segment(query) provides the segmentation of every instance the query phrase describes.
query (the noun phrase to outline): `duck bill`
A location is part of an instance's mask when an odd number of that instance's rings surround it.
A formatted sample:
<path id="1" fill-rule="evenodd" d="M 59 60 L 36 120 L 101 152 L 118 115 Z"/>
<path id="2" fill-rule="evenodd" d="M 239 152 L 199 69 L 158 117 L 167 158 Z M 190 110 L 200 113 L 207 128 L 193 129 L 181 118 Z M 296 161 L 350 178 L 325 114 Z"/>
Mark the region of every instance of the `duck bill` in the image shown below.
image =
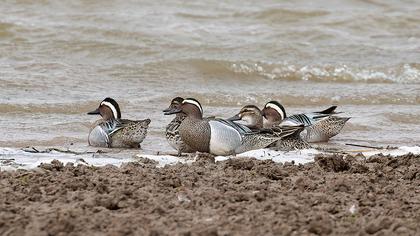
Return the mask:
<path id="1" fill-rule="evenodd" d="M 232 121 L 237 121 L 242 119 L 240 118 L 239 114 L 237 114 L 233 116 L 227 119 L 227 120 Z"/>
<path id="2" fill-rule="evenodd" d="M 177 108 L 168 108 L 164 110 L 163 109 L 164 115 L 170 115 L 180 113 L 182 112 L 182 110 Z"/>
<path id="3" fill-rule="evenodd" d="M 161 112 L 163 112 L 165 113 L 170 111 L 174 108 L 169 107 L 165 109 Z"/>
<path id="4" fill-rule="evenodd" d="M 96 109 L 96 110 L 88 112 L 87 114 L 90 115 L 99 115 L 100 113 L 99 108 Z"/>

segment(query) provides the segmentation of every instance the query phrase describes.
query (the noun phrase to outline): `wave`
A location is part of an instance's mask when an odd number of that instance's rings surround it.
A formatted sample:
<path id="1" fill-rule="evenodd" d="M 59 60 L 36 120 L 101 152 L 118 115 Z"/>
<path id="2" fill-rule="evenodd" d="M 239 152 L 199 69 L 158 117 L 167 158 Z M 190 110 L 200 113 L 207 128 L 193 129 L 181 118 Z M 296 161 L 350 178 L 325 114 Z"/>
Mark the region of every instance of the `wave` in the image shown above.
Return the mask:
<path id="1" fill-rule="evenodd" d="M 12 37 L 13 36 L 13 32 L 12 34 L 11 30 L 14 26 L 14 24 L 2 22 L 0 22 L 0 38 Z"/>
<path id="2" fill-rule="evenodd" d="M 383 116 L 387 118 L 390 121 L 396 123 L 403 123 L 409 125 L 416 125 L 420 122 L 418 122 L 418 117 L 416 114 L 412 114 L 396 113 L 392 112 L 394 113 L 384 113 Z"/>
<path id="3" fill-rule="evenodd" d="M 307 10 L 285 9 L 278 8 L 276 9 L 269 9 L 257 11 L 249 12 L 245 12 L 235 13 L 233 17 L 244 17 L 249 18 L 256 19 L 272 23 L 280 23 L 282 24 L 290 22 L 294 22 L 312 18 L 317 17 L 328 15 L 331 12 L 320 10 Z"/>
<path id="4" fill-rule="evenodd" d="M 99 103 L 98 101 L 86 101 L 88 102 L 70 103 L 49 103 L 47 104 L 43 103 L 37 104 L 33 103 L 25 104 L 0 103 L 0 113 L 4 114 L 7 113 L 46 113 L 69 114 L 80 114 L 82 110 L 87 112 L 97 107 Z"/>
<path id="5" fill-rule="evenodd" d="M 273 100 L 277 100 L 287 107 L 300 107 L 304 106 L 321 107 L 340 104 L 340 106 L 349 105 L 416 105 L 420 103 L 420 96 L 413 98 L 413 96 L 402 94 L 395 95 L 385 94 L 377 95 L 379 94 L 366 95 L 360 96 L 357 94 L 346 96 L 338 96 L 320 95 L 316 96 L 308 95 L 297 95 L 285 94 L 280 92 L 274 93 L 264 93 L 252 92 L 243 94 L 231 94 L 222 91 L 218 92 L 188 92 L 188 96 L 196 98 L 203 104 L 207 106 L 220 107 L 240 107 L 246 105 L 253 104 L 262 106 L 267 102 Z M 166 102 L 171 100 L 173 96 L 167 94 L 158 99 L 159 102 Z M 179 95 L 183 96 L 183 94 L 176 93 Z"/>
<path id="6" fill-rule="evenodd" d="M 321 65 L 304 65 L 292 64 L 285 62 L 280 63 L 260 62 L 227 61 L 221 60 L 188 59 L 181 61 L 177 61 L 177 63 L 188 64 L 207 74 L 215 74 L 229 78 L 234 78 L 238 76 L 248 77 L 249 76 L 257 76 L 273 80 L 298 81 L 326 82 L 347 83 L 391 83 L 414 84 L 420 84 L 420 63 L 414 63 L 399 64 L 394 66 L 378 67 L 367 67 L 351 66 L 342 64 L 334 65 L 329 64 Z"/>

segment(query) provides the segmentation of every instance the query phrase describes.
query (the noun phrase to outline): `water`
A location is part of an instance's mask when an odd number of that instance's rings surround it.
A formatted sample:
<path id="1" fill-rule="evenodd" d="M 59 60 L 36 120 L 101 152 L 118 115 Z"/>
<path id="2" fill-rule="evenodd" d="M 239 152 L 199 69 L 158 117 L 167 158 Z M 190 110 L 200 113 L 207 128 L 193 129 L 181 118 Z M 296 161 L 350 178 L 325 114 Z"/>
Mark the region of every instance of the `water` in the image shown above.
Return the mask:
<path id="1" fill-rule="evenodd" d="M 151 118 L 152 122 L 148 136 L 142 145 L 145 153 L 171 150 L 164 138 L 164 128 L 172 117 L 163 116 L 161 112 L 174 96 L 195 97 L 201 101 L 206 115 L 229 117 L 246 104 L 263 105 L 274 98 L 284 104 L 288 113 L 322 110 L 334 104 L 348 116 L 353 117 L 343 131 L 330 142 L 337 144 L 352 143 L 376 145 L 419 146 L 420 84 L 420 1 L 414 1 L 324 1 L 262 2 L 233 0 L 229 1 L 98 1 L 20 1 L 0 2 L 0 127 L 2 131 L 0 147 L 53 146 L 87 149 L 88 128 L 95 118 L 85 113 L 96 108 L 101 100 L 108 96 L 115 98 L 122 108 L 123 117 L 136 119 Z"/>

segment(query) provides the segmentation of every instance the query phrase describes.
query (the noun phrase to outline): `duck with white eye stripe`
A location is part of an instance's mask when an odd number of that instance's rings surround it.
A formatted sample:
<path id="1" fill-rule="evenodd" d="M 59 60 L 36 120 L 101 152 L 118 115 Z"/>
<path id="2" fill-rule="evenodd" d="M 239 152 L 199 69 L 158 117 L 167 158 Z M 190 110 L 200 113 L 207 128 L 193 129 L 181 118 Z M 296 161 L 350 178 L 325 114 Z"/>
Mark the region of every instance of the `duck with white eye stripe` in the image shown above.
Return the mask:
<path id="1" fill-rule="evenodd" d="M 267 129 L 271 129 L 273 133 L 277 131 L 275 127 L 263 128 L 263 114 L 261 110 L 257 106 L 253 105 L 246 105 L 241 109 L 239 113 L 228 119 L 229 120 L 242 124 L 254 131 L 257 131 Z M 269 145 L 268 147 L 276 150 L 287 151 L 295 150 L 300 149 L 307 149 L 312 147 L 300 137 L 300 132 L 295 132 L 294 134 L 290 135 L 279 140 L 274 143 Z M 302 126 L 302 124 L 293 124 L 296 126 Z"/>
<path id="2" fill-rule="evenodd" d="M 184 119 L 186 118 L 186 114 L 182 113 L 177 113 L 174 119 L 166 126 L 165 135 L 166 138 L 171 147 L 177 150 L 178 152 L 178 156 L 181 156 L 182 153 L 188 153 L 192 152 L 192 150 L 188 145 L 183 142 L 179 133 L 179 127 Z M 164 114 L 169 111 L 173 109 L 178 109 L 181 105 L 184 100 L 182 97 L 174 97 L 176 98 L 172 99 L 171 103 L 167 109 L 163 110 Z"/>
<path id="3" fill-rule="evenodd" d="M 308 142 L 326 142 L 341 131 L 345 124 L 351 117 L 341 117 L 333 115 L 340 113 L 334 111 L 338 106 L 332 106 L 325 110 L 317 112 L 298 114 L 287 116 L 284 108 L 278 101 L 270 101 L 265 105 L 263 110 L 262 110 L 264 118 L 264 127 L 282 126 L 284 125 L 288 126 L 296 124 L 304 124 L 305 128 L 301 135 L 302 139 Z"/>
<path id="4" fill-rule="evenodd" d="M 140 148 L 140 145 L 146 136 L 148 127 L 151 121 L 150 119 L 140 120 L 133 120 L 121 119 L 121 112 L 118 103 L 113 99 L 108 97 L 104 99 L 96 110 L 86 113 L 89 115 L 101 115 L 102 118 L 96 121 L 89 133 L 88 140 L 89 145 L 98 147 L 121 148 Z"/>
<path id="5" fill-rule="evenodd" d="M 180 136 L 183 141 L 195 151 L 209 153 L 215 155 L 233 155 L 256 149 L 264 148 L 270 144 L 286 136 L 290 135 L 303 129 L 303 126 L 299 127 L 282 127 L 283 132 L 270 133 L 260 132 L 254 132 L 245 126 L 229 121 L 221 119 L 203 119 L 203 110 L 201 105 L 196 99 L 190 98 L 186 98 L 182 103 L 180 107 L 169 110 L 164 114 L 167 115 L 181 113 L 186 114 L 186 117 L 179 127 Z"/>

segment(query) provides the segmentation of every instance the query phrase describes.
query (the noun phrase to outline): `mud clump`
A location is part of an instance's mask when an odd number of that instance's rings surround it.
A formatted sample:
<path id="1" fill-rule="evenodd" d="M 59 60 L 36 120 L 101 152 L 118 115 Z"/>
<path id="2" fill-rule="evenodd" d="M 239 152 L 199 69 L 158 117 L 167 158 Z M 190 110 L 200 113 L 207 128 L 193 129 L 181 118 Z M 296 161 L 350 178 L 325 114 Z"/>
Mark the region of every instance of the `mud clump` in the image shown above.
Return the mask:
<path id="1" fill-rule="evenodd" d="M 45 170 L 54 171 L 59 171 L 63 170 L 64 166 L 63 163 L 55 159 L 54 160 L 50 162 L 52 163 L 44 163 L 40 164 L 40 166 L 39 167 Z"/>
<path id="2" fill-rule="evenodd" d="M 320 167 L 326 171 L 330 171 L 337 172 L 346 171 L 350 169 L 350 165 L 348 162 L 344 160 L 343 155 L 333 155 L 329 156 L 319 155 L 315 157 L 315 161 Z"/>
<path id="3" fill-rule="evenodd" d="M 416 235 L 420 233 L 419 216 L 420 156 L 410 154 L 398 158 L 380 155 L 367 159 L 361 156 L 322 155 L 316 157 L 315 162 L 303 165 L 279 164 L 269 160 L 262 161 L 250 158 L 235 158 L 215 163 L 211 156 L 199 156 L 193 164 L 179 164 L 157 168 L 154 164 L 142 159 L 139 163 L 127 163 L 118 168 L 114 166 L 97 167 L 65 165 L 57 161 L 41 165 L 39 170 L 30 171 L 0 172 L 0 235 L 215 235 L 398 235 Z"/>
<path id="4" fill-rule="evenodd" d="M 311 220 L 309 226 L 308 231 L 315 234 L 320 235 L 327 235 L 331 233 L 333 225 L 331 220 L 328 215 L 319 215 L 315 217 L 317 218 Z"/>

